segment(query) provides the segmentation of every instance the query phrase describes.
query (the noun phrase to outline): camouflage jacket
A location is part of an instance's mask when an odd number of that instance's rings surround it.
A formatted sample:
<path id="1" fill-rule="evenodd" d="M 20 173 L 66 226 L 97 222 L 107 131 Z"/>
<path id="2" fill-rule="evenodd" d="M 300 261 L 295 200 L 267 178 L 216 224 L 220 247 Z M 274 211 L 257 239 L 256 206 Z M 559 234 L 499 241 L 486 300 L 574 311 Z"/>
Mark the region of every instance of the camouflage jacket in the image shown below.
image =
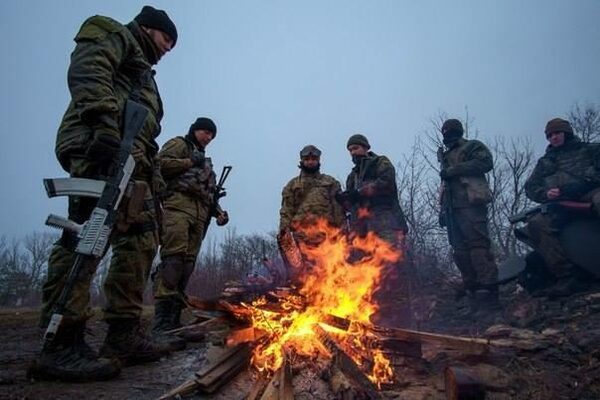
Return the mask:
<path id="1" fill-rule="evenodd" d="M 399 202 L 395 168 L 391 162 L 387 157 L 378 155 L 372 152 L 368 152 L 358 165 L 354 167 L 348 176 L 346 182 L 346 190 L 351 191 L 355 190 L 359 191 L 366 186 L 371 186 L 372 195 L 368 196 L 361 195 L 353 205 L 351 211 L 353 223 L 360 219 L 359 210 L 363 209 L 369 213 L 366 219 L 370 219 L 376 223 L 372 226 L 380 226 L 375 220 L 386 220 L 385 226 L 374 230 L 402 230 L 407 232 L 408 228 L 403 211 L 400 206 Z M 368 231 L 373 229 L 366 228 Z"/>
<path id="2" fill-rule="evenodd" d="M 489 191 L 489 186 L 485 174 L 493 168 L 493 156 L 487 147 L 481 142 L 477 140 L 469 140 L 461 138 L 450 148 L 443 152 L 441 159 L 442 168 L 446 170 L 450 177 L 447 179 L 443 197 L 444 206 L 449 199 L 453 208 L 460 208 L 484 204 L 492 200 Z M 478 196 L 482 200 L 478 203 L 472 199 Z M 448 196 L 449 191 L 450 199 Z"/>
<path id="3" fill-rule="evenodd" d="M 559 147 L 548 146 L 545 153 L 538 161 L 532 173 L 525 183 L 526 196 L 537 203 L 543 203 L 548 200 L 546 194 L 550 188 L 559 188 L 561 192 L 561 199 L 572 200 L 578 200 L 588 192 L 600 187 L 600 144 L 582 142 L 576 137 Z"/>
<path id="4" fill-rule="evenodd" d="M 280 230 L 289 227 L 292 223 L 299 222 L 306 222 L 309 218 L 316 217 L 321 217 L 326 218 L 332 225 L 340 227 L 343 223 L 343 211 L 340 205 L 335 198 L 335 194 L 342 190 L 339 182 L 331 176 L 322 173 L 310 174 L 302 172 L 300 175 L 292 179 L 287 183 L 282 192 L 282 203 L 280 211 Z"/>
<path id="5" fill-rule="evenodd" d="M 140 34 L 140 26 L 134 21 L 125 26 L 108 17 L 94 16 L 84 22 L 75 38 L 76 46 L 71 55 L 71 61 L 68 73 L 68 84 L 72 99 L 64 115 L 58 131 L 55 150 L 62 167 L 69 172 L 72 159 L 84 159 L 87 147 L 92 140 L 94 130 L 104 125 L 119 130 L 125 102 L 135 87 L 141 88 L 139 102 L 148 109 L 149 113 L 142 130 L 135 139 L 132 152 L 136 162 L 134 178 L 149 181 L 153 175 L 154 157 L 159 149 L 155 139 L 160 133 L 160 124 L 163 114 L 162 102 L 154 79 L 152 70 L 134 33 Z M 95 160 L 87 160 L 92 165 Z"/>
<path id="6" fill-rule="evenodd" d="M 212 213 L 214 198 L 214 193 L 216 185 L 216 176 L 213 170 L 211 158 L 206 158 L 202 167 L 190 167 L 190 159 L 194 151 L 199 149 L 196 143 L 187 137 L 180 136 L 167 141 L 160 151 L 158 157 L 161 173 L 167 184 L 167 190 L 164 205 L 166 209 L 173 209 L 190 213 L 193 215 L 198 212 L 202 215 L 207 217 Z"/>

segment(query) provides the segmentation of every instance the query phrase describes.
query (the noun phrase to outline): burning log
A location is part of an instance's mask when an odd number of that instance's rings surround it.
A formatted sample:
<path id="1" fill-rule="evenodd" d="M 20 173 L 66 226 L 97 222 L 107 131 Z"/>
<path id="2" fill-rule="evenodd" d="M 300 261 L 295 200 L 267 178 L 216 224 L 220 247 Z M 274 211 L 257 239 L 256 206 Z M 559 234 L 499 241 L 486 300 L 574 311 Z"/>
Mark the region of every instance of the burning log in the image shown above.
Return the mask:
<path id="1" fill-rule="evenodd" d="M 359 388 L 371 399 L 380 399 L 381 396 L 376 387 L 360 369 L 348 354 L 347 354 L 339 347 L 335 341 L 324 329 L 317 325 L 315 325 L 313 329 L 322 345 L 330 352 L 333 358 L 333 364 L 338 367 L 341 372 L 352 381 L 356 384 L 354 386 Z"/>

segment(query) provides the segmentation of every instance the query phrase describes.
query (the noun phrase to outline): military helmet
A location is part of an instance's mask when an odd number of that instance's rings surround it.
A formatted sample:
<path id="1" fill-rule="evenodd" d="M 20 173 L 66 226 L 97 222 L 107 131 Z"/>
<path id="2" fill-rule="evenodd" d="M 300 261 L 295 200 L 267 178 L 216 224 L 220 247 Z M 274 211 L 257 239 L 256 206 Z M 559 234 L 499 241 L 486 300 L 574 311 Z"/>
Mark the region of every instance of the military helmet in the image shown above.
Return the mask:
<path id="1" fill-rule="evenodd" d="M 571 124 L 566 120 L 559 118 L 555 118 L 547 122 L 545 129 L 545 133 L 547 136 L 552 133 L 559 132 L 563 132 L 567 135 L 573 135 L 573 130 Z"/>
<path id="2" fill-rule="evenodd" d="M 306 157 L 312 155 L 320 158 L 321 152 L 316 146 L 312 145 L 305 145 L 300 152 L 300 157 Z"/>

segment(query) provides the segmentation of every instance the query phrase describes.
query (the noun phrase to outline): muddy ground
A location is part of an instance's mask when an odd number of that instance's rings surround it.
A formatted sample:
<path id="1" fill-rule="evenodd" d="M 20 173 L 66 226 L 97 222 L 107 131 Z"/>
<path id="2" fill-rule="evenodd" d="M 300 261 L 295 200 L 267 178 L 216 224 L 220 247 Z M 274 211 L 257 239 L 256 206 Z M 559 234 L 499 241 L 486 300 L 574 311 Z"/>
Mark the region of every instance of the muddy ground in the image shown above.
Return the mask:
<path id="1" fill-rule="evenodd" d="M 506 346 L 494 348 L 487 354 L 475 355 L 442 347 L 428 345 L 423 347 L 424 360 L 404 359 L 397 361 L 396 372 L 397 382 L 381 391 L 384 398 L 409 399 L 445 399 L 443 373 L 446 366 L 468 366 L 480 372 L 487 381 L 487 399 L 600 399 L 600 289 L 559 300 L 532 298 L 511 288 L 504 295 L 504 312 L 470 317 L 466 311 L 466 301 L 456 303 L 449 293 L 431 293 L 415 299 L 420 329 L 457 335 L 486 336 L 502 342 Z M 108 382 L 77 384 L 54 382 L 34 382 L 26 379 L 26 368 L 39 350 L 41 332 L 37 327 L 37 311 L 29 309 L 1 309 L 0 314 L 0 399 L 154 399 L 191 377 L 206 360 L 207 345 L 203 343 L 192 344 L 185 350 L 166 357 L 158 362 L 124 369 L 119 378 Z M 295 399 L 335 399 L 322 370 L 329 367 L 321 365 L 302 368 L 296 371 L 294 382 Z M 255 384 L 258 377 L 255 372 L 247 371 L 240 374 L 216 394 L 211 396 L 199 394 L 189 397 L 195 399 L 243 399 Z M 94 318 L 89 325 L 93 334 L 89 340 L 95 348 L 99 348 L 105 333 L 105 324 Z M 145 320 L 152 314 L 148 308 Z"/>

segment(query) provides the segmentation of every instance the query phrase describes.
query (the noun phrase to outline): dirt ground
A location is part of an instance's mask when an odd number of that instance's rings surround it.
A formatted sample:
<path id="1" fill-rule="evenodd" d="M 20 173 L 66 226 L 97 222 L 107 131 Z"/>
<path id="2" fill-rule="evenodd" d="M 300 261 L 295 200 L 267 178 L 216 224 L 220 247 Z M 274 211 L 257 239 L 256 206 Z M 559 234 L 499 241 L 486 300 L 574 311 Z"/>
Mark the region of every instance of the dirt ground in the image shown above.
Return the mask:
<path id="1" fill-rule="evenodd" d="M 523 294 L 505 293 L 503 312 L 472 318 L 464 312 L 465 303 L 456 303 L 449 294 L 441 293 L 424 295 L 416 300 L 422 320 L 418 325 L 421 330 L 459 335 L 482 336 L 503 341 L 507 346 L 493 349 L 487 354 L 475 355 L 435 346 L 423 346 L 424 360 L 402 359 L 395 367 L 397 382 L 382 392 L 384 398 L 407 399 L 445 399 L 443 376 L 444 369 L 449 366 L 465 366 L 477 368 L 491 381 L 486 399 L 600 399 L 600 289 L 561 300 L 537 299 Z M 41 333 L 37 327 L 38 311 L 29 309 L 1 309 L 0 317 L 0 399 L 154 399 L 190 378 L 202 365 L 206 358 L 207 345 L 203 343 L 192 344 L 185 350 L 171 355 L 154 363 L 126 368 L 117 379 L 106 382 L 78 384 L 55 382 L 31 382 L 26 379 L 26 368 L 39 350 Z M 321 374 L 313 368 L 306 368 L 294 377 L 295 399 L 331 399 L 335 398 Z M 250 370 L 241 373 L 215 395 L 195 395 L 187 398 L 198 399 L 243 399 L 256 383 L 257 375 Z M 89 325 L 93 335 L 88 339 L 95 348 L 99 348 L 105 333 L 105 324 L 94 318 Z M 148 308 L 145 321 L 152 312 Z"/>

